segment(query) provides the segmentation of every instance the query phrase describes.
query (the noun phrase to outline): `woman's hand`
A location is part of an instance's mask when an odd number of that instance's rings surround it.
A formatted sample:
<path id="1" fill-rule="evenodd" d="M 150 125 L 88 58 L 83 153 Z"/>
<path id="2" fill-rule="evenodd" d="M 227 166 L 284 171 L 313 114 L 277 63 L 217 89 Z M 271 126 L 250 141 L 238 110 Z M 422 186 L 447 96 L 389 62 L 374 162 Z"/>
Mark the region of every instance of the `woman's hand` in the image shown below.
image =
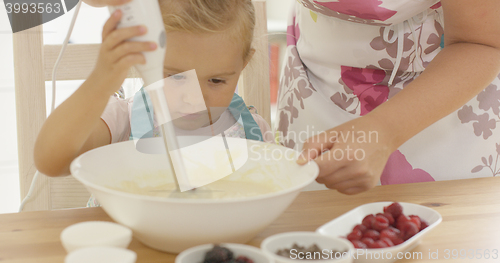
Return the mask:
<path id="1" fill-rule="evenodd" d="M 126 41 L 127 39 L 145 34 L 147 29 L 143 26 L 137 26 L 115 29 L 121 18 L 122 14 L 120 10 L 116 10 L 110 17 L 105 24 L 103 28 L 102 35 L 103 40 L 96 65 L 89 79 L 95 83 L 100 83 L 102 87 L 106 88 L 105 92 L 111 96 L 117 90 L 124 81 L 130 68 L 136 64 L 146 64 L 145 56 L 140 52 L 151 51 L 156 49 L 156 44 L 153 42 L 148 42 Z"/>
<path id="2" fill-rule="evenodd" d="M 344 194 L 356 194 L 370 189 L 377 185 L 390 154 L 395 150 L 391 145 L 390 137 L 379 122 L 366 115 L 343 124 L 316 136 L 309 138 L 303 147 L 303 158 L 299 158 L 298 163 L 303 164 L 310 160 L 314 160 L 318 164 L 320 172 L 316 182 L 324 184 L 327 188 L 335 189 Z"/>

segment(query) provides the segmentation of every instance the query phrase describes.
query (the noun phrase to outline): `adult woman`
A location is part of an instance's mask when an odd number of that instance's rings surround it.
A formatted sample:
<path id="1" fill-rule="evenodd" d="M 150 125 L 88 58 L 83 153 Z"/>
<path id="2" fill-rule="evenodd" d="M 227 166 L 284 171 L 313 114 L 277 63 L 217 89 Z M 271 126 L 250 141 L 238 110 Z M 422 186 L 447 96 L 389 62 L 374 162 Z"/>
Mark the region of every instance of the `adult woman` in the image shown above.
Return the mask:
<path id="1" fill-rule="evenodd" d="M 498 175 L 500 148 L 500 128 L 495 129 L 500 119 L 500 38 L 500 2 L 496 0 L 483 0 L 480 5 L 467 0 L 349 0 L 300 0 L 295 4 L 288 30 L 287 64 L 281 81 L 277 127 L 280 132 L 280 143 L 300 150 L 303 144 L 306 159 L 314 159 L 320 166 L 318 182 L 347 194 L 353 194 L 368 190 L 379 182 L 388 184 L 492 176 Z M 326 133 L 311 137 L 306 141 L 298 135 L 305 131 L 310 135 L 326 129 Z M 445 47 L 440 51 L 439 44 L 443 32 L 445 37 Z"/>

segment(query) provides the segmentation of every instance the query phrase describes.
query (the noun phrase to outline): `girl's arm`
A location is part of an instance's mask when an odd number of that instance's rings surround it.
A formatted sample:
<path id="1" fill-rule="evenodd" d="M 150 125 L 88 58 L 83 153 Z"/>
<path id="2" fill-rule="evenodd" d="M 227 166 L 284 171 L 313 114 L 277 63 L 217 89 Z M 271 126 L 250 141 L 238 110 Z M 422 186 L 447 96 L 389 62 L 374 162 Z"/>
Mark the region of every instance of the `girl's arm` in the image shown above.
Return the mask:
<path id="1" fill-rule="evenodd" d="M 121 17 L 121 13 L 118 9 L 107 21 L 103 29 L 103 39 L 97 63 L 92 73 L 80 88 L 50 114 L 41 129 L 35 143 L 34 154 L 35 165 L 40 172 L 50 176 L 59 176 L 69 174 L 69 166 L 73 159 L 85 151 L 110 143 L 110 133 L 107 126 L 100 118 L 110 97 L 122 84 L 131 66 L 145 63 L 145 59 L 141 52 L 154 50 L 156 47 L 155 43 L 126 41 L 127 39 L 144 34 L 146 29 L 140 26 L 116 29 Z"/>
<path id="2" fill-rule="evenodd" d="M 442 0 L 445 22 L 445 47 L 431 62 L 423 73 L 396 95 L 366 115 L 336 127 L 321 135 L 309 139 L 309 142 L 304 144 L 304 150 L 308 152 L 299 163 L 303 163 L 308 159 L 314 159 L 321 168 L 317 181 L 346 194 L 355 194 L 370 189 L 376 185 L 391 153 L 412 137 L 432 124 L 459 108 L 488 86 L 500 72 L 500 0 L 484 0 L 477 2 L 466 0 Z M 349 132 L 353 129 L 367 133 L 374 131 L 378 133 L 378 142 L 366 143 L 340 143 L 335 140 L 335 135 Z M 351 155 L 339 160 L 339 156 L 334 156 L 336 148 L 342 150 L 351 149 L 362 149 L 366 154 L 364 160 L 357 160 Z M 319 156 L 324 150 L 331 150 Z"/>
<path id="3" fill-rule="evenodd" d="M 37 138 L 34 151 L 35 165 L 40 172 L 49 176 L 60 176 L 69 174 L 69 166 L 73 159 L 82 153 L 94 148 L 105 145 L 110 143 L 110 134 L 107 126 L 100 118 L 109 99 L 109 95 L 103 92 L 102 85 L 99 81 L 89 78 L 80 88 L 58 107 L 54 111 L 46 120 Z"/>

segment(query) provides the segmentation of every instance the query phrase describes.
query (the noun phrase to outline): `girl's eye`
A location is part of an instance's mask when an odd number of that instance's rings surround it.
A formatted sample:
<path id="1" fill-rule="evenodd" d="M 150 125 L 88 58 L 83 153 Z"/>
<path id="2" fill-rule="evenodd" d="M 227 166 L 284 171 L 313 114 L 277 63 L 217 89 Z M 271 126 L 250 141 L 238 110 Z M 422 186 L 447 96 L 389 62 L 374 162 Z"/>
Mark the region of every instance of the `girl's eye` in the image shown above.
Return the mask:
<path id="1" fill-rule="evenodd" d="M 210 79 L 209 81 L 214 84 L 225 84 L 226 82 L 225 80 L 219 79 Z"/>

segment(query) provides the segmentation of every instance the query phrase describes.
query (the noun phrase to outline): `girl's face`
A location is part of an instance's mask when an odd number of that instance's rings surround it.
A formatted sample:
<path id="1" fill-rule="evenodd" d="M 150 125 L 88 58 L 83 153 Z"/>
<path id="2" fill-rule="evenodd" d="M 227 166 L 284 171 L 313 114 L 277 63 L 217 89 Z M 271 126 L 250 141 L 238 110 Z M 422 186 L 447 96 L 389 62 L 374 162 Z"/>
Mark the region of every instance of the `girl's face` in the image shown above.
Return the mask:
<path id="1" fill-rule="evenodd" d="M 167 46 L 164 64 L 165 92 L 174 124 L 180 128 L 192 130 L 205 126 L 216 121 L 220 115 L 230 104 L 241 72 L 246 64 L 243 58 L 243 45 L 234 41 L 229 40 L 226 35 L 218 33 L 195 34 L 183 32 L 168 32 L 167 37 Z"/>

